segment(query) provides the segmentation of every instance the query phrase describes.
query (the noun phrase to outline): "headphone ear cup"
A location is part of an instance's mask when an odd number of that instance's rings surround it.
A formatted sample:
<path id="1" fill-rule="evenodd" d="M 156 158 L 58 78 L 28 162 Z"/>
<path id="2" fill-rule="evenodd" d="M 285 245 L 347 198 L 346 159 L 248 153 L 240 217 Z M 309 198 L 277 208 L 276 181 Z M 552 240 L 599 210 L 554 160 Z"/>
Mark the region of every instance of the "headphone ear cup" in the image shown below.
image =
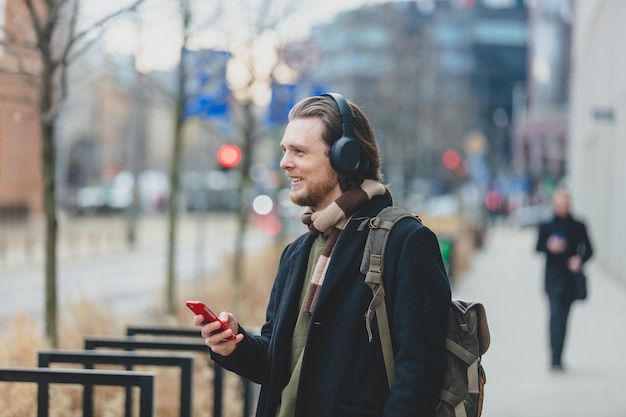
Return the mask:
<path id="1" fill-rule="evenodd" d="M 357 140 L 353 138 L 345 136 L 343 136 L 332 144 L 330 155 L 331 166 L 340 174 L 347 174 L 356 171 L 360 164 L 360 146 Z"/>
<path id="2" fill-rule="evenodd" d="M 321 96 L 327 96 L 334 100 L 337 106 L 342 122 L 342 136 L 332 144 L 330 151 L 330 162 L 333 169 L 340 174 L 348 174 L 357 170 L 360 164 L 360 144 L 354 137 L 354 130 L 352 120 L 352 113 L 349 105 L 342 95 L 335 93 L 326 93 Z"/>

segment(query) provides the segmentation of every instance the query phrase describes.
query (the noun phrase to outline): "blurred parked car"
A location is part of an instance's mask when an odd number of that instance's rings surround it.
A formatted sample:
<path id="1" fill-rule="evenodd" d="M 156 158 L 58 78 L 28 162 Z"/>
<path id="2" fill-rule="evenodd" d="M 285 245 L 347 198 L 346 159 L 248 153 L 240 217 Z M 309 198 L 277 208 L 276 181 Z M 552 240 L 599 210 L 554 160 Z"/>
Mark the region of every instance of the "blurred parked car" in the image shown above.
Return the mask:
<path id="1" fill-rule="evenodd" d="M 214 210 L 234 211 L 238 209 L 239 205 L 239 187 L 241 180 L 239 172 L 234 170 L 222 171 L 215 170 L 206 172 L 185 172 L 182 176 L 181 185 L 185 208 L 191 212 L 197 211 Z"/>
<path id="2" fill-rule="evenodd" d="M 120 171 L 110 183 L 102 186 L 92 186 L 79 188 L 69 210 L 76 214 L 90 214 L 123 211 L 133 203 L 134 177 L 130 171 Z M 140 173 L 138 186 L 138 204 L 140 209 L 144 211 L 159 211 L 165 208 L 169 194 L 169 179 L 166 173 L 156 170 L 147 170 Z"/>
<path id="3" fill-rule="evenodd" d="M 528 227 L 533 227 L 538 225 L 541 223 L 550 219 L 552 215 L 552 210 L 551 205 L 546 203 L 532 206 L 522 206 L 514 209 L 508 217 L 509 223 L 519 228 Z"/>

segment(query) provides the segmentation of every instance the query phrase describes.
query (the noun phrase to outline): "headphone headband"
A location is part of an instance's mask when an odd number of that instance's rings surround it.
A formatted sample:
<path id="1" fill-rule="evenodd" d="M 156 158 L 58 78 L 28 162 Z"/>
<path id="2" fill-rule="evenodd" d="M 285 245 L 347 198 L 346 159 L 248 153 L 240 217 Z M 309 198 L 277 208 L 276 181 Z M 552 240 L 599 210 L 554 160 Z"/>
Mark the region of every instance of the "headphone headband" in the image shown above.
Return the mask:
<path id="1" fill-rule="evenodd" d="M 352 113 L 350 108 L 346 100 L 341 94 L 331 92 L 322 94 L 322 96 L 329 96 L 334 100 L 338 107 L 342 120 L 343 135 L 354 139 L 354 130 L 352 120 Z"/>
<path id="2" fill-rule="evenodd" d="M 348 174 L 357 170 L 360 164 L 360 143 L 355 139 L 351 108 L 343 96 L 337 93 L 326 93 L 321 96 L 328 96 L 332 98 L 337 105 L 342 121 L 342 136 L 333 143 L 330 150 L 330 161 L 333 168 L 340 174 Z"/>

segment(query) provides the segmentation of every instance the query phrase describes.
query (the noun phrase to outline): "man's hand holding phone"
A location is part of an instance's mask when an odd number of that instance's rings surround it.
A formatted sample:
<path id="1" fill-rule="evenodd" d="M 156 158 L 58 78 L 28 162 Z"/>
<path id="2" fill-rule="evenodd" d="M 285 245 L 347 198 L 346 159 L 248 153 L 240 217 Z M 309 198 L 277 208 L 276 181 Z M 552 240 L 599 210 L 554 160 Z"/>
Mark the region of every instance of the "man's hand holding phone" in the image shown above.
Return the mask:
<path id="1" fill-rule="evenodd" d="M 214 352 L 222 356 L 228 356 L 236 349 L 237 345 L 244 338 L 243 334 L 237 334 L 239 326 L 234 316 L 230 313 L 222 312 L 219 317 L 212 312 L 204 303 L 197 301 L 187 301 L 186 304 L 190 310 L 196 314 L 193 321 L 194 325 L 201 327 L 201 334 L 205 339 L 205 344 Z"/>

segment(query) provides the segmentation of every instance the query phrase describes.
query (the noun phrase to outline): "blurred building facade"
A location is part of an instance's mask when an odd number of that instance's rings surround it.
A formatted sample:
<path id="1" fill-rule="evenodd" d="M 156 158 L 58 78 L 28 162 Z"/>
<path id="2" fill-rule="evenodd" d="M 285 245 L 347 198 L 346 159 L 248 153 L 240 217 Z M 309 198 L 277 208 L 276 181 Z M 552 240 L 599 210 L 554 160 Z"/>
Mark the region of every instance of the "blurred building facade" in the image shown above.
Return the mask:
<path id="1" fill-rule="evenodd" d="M 106 186 L 114 181 L 115 177 L 123 171 L 136 173 L 146 168 L 166 169 L 173 126 L 172 104 L 155 98 L 155 94 L 146 93 L 155 87 L 147 82 L 147 77 L 135 71 L 133 55 L 107 55 L 102 45 L 97 43 L 70 67 L 70 79 L 69 94 L 63 105 L 55 133 L 57 144 L 57 204 L 62 209 L 75 210 L 77 191 L 83 187 Z M 162 89 L 167 90 L 167 84 Z"/>
<path id="2" fill-rule="evenodd" d="M 79 190 L 89 191 L 90 200 L 101 200 L 114 195 L 118 174 L 127 179 L 130 171 L 136 178 L 141 171 L 165 177 L 170 167 L 174 133 L 177 68 L 143 75 L 135 70 L 135 57 L 131 55 L 116 55 L 107 53 L 103 39 L 95 39 L 73 61 L 68 70 L 68 93 L 60 108 L 54 134 L 55 156 L 55 189 L 58 208 L 74 212 L 80 204 Z M 36 75 L 40 65 L 37 51 L 25 44 L 35 44 L 35 38 L 30 28 L 28 11 L 22 0 L 0 0 L 0 86 L 0 218 L 27 219 L 30 215 L 41 216 L 43 197 L 41 168 L 42 164 L 37 77 L 23 75 L 25 71 Z M 219 90 L 220 108 L 207 98 L 211 86 L 225 88 L 225 63 L 230 55 L 220 51 L 197 51 L 187 55 L 220 56 L 221 60 L 211 59 L 201 65 L 191 62 L 189 79 L 197 83 L 185 92 L 194 94 L 195 114 L 185 114 L 189 119 L 185 126 L 185 145 L 182 168 L 203 171 L 217 165 L 215 150 L 223 136 L 207 119 L 219 112 L 223 119 L 228 112 L 229 93 Z"/>
<path id="3" fill-rule="evenodd" d="M 508 172 L 512 156 L 509 131 L 515 85 L 526 81 L 526 63 L 528 32 L 528 11 L 523 1 L 510 1 L 508 7 L 489 7 L 481 1 L 437 1 L 433 2 L 394 2 L 369 6 L 342 13 L 331 23 L 314 28 L 310 37 L 320 50 L 321 60 L 316 73 L 330 89 L 340 91 L 363 106 L 373 122 L 386 158 L 394 162 L 385 166 L 387 180 L 398 189 L 413 192 L 423 178 L 440 178 L 449 185 L 460 184 L 467 174 L 486 188 L 490 179 L 499 172 Z M 477 169 L 482 175 L 472 177 L 466 164 L 453 171 L 442 164 L 442 155 L 449 148 L 474 161 L 469 170 Z"/>
<path id="4" fill-rule="evenodd" d="M 28 40 L 35 43 L 34 34 L 28 31 L 23 22 L 29 20 L 28 12 L 21 0 L 7 0 L 0 3 L 5 7 L 0 7 L 0 37 L 3 41 L 0 45 L 0 219 L 24 219 L 31 213 L 41 211 L 43 202 L 41 164 L 41 147 L 38 102 L 38 78 L 23 73 L 37 73 L 39 65 L 36 53 L 33 49 L 17 45 L 10 40 Z"/>
<path id="5" fill-rule="evenodd" d="M 528 80 L 526 85 L 518 84 L 514 95 L 513 121 L 511 128 L 513 147 L 513 164 L 515 172 L 528 178 L 530 185 L 530 203 L 549 199 L 554 186 L 564 179 L 566 173 L 567 151 L 569 143 L 568 113 L 569 105 L 570 58 L 571 30 L 571 9 L 570 0 L 530 1 L 530 34 L 528 54 Z"/>
<path id="6" fill-rule="evenodd" d="M 569 185 L 573 192 L 573 208 L 588 220 L 595 251 L 595 261 L 626 285 L 626 222 L 624 214 L 626 210 L 626 139 L 626 51 L 622 43 L 626 36 L 626 2 L 619 0 L 599 0 L 593 1 L 579 0 L 574 2 L 574 14 L 570 120 L 569 124 L 571 143 L 568 155 L 568 171 Z"/>

